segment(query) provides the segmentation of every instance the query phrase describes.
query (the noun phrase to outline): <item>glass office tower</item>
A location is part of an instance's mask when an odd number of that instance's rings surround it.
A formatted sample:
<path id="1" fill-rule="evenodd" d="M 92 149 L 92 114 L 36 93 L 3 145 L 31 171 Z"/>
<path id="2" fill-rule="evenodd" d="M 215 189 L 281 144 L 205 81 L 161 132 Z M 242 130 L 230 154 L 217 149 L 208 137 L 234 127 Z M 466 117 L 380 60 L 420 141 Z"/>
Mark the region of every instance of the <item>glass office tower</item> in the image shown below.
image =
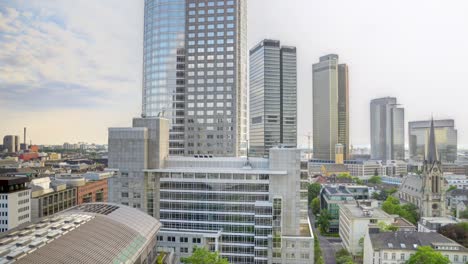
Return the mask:
<path id="1" fill-rule="evenodd" d="M 254 156 L 267 157 L 269 153 L 270 148 L 280 145 L 292 147 L 296 147 L 297 143 L 297 74 L 296 49 L 293 47 L 280 46 L 279 40 L 263 40 L 250 50 L 250 154 Z"/>
<path id="2" fill-rule="evenodd" d="M 434 120 L 435 135 L 438 153 L 441 161 L 445 163 L 446 162 L 452 163 L 456 161 L 457 157 L 457 130 L 455 129 L 454 120 L 448 119 L 450 120 Z M 410 159 L 416 161 L 423 161 L 427 149 L 428 137 L 430 126 L 430 120 L 425 121 L 419 121 L 409 122 L 409 141 Z"/>
<path id="3" fill-rule="evenodd" d="M 162 115 L 169 119 L 171 124 L 170 135 L 170 153 L 173 155 L 184 155 L 184 149 L 185 88 L 185 0 L 145 0 L 144 37 L 143 85 L 142 106 L 142 117 L 154 117 Z"/>
<path id="4" fill-rule="evenodd" d="M 371 126 L 371 158 L 375 160 L 381 160 L 385 161 L 390 160 L 404 160 L 405 156 L 404 143 L 405 142 L 404 135 L 404 108 L 398 108 L 397 99 L 392 97 L 387 97 L 385 98 L 380 98 L 372 100 L 370 104 Z"/>
<path id="5" fill-rule="evenodd" d="M 198 1 L 192 0 L 145 0 L 145 7 L 143 110 L 143 116 L 152 117 L 165 113 L 165 117 L 171 119 L 170 144 L 170 155 L 212 154 L 219 156 L 238 156 L 245 155 L 247 130 L 246 119 L 247 103 L 246 90 L 246 0 L 238 0 Z"/>

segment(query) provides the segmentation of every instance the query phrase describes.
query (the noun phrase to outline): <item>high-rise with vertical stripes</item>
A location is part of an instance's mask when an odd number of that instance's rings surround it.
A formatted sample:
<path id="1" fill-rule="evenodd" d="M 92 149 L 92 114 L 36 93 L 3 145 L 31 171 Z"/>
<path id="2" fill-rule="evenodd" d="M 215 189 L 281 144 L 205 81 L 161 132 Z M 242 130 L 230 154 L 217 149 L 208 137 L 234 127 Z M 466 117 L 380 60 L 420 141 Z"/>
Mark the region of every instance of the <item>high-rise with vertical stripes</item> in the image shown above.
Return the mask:
<path id="1" fill-rule="evenodd" d="M 276 40 L 263 40 L 250 50 L 250 142 L 250 154 L 254 156 L 267 157 L 269 153 L 269 149 L 279 145 L 291 147 L 296 147 L 297 143 L 297 68 L 296 47 L 280 46 L 280 41 Z"/>
<path id="2" fill-rule="evenodd" d="M 145 0 L 145 7 L 142 117 L 154 117 L 163 115 L 170 120 L 170 155 L 183 155 L 206 154 L 220 156 L 240 156 L 245 154 L 247 130 L 247 114 L 246 73 L 247 69 L 246 26 L 246 0 Z"/>

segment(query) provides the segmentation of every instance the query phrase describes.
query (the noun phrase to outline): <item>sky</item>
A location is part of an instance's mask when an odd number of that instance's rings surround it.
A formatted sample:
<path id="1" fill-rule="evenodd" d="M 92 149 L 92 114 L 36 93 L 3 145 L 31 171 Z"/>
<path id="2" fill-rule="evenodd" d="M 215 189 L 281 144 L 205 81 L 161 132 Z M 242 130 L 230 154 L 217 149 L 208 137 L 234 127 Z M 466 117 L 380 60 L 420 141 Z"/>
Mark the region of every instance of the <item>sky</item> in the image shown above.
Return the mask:
<path id="1" fill-rule="evenodd" d="M 393 95 L 405 109 L 406 121 L 434 118 L 453 118 L 459 135 L 459 145 L 468 146 L 468 87 L 466 79 L 468 75 L 468 2 L 461 0 L 444 1 L 440 0 L 409 1 L 405 0 L 382 1 L 368 0 L 248 0 L 248 46 L 252 47 L 264 38 L 277 39 L 285 45 L 297 46 L 298 56 L 298 130 L 299 144 L 307 144 L 305 135 L 312 130 L 312 65 L 323 55 L 334 53 L 340 55 L 340 63 L 348 63 L 350 78 L 350 124 L 351 145 L 369 145 L 369 103 L 371 99 Z M 61 144 L 65 142 L 84 142 L 107 143 L 107 127 L 131 126 L 131 118 L 141 114 L 143 14 L 144 0 L 1 0 L 0 5 L 0 136 L 8 134 L 22 135 L 23 127 L 28 127 L 28 139 L 37 144 Z"/>

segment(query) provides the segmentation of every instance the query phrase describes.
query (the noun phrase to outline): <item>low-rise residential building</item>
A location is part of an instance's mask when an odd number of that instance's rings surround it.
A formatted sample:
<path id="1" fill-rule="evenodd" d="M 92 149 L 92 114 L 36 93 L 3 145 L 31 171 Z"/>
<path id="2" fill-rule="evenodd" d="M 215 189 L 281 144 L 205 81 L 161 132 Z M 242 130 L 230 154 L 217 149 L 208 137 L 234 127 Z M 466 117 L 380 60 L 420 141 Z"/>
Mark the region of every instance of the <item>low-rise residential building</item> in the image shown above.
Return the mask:
<path id="1" fill-rule="evenodd" d="M 341 204 L 339 214 L 339 233 L 342 240 L 342 244 L 344 248 L 353 255 L 359 255 L 363 252 L 362 243 L 359 241 L 368 233 L 369 225 L 375 224 L 376 225 L 381 222 L 389 225 L 394 222 L 394 217 L 388 214 L 376 206 L 377 200 L 373 206 L 371 201 L 356 201 L 356 202 Z"/>
<path id="2" fill-rule="evenodd" d="M 460 221 L 453 217 L 421 217 L 418 223 L 418 232 L 436 232 L 442 227 L 446 225 L 460 223 L 458 222 Z"/>
<path id="3" fill-rule="evenodd" d="M 113 172 L 95 173 L 90 172 L 85 174 L 71 174 L 55 175 L 55 181 L 59 183 L 64 183 L 70 188 L 76 188 L 76 204 L 79 205 L 84 203 L 95 202 L 108 202 L 108 178 L 112 176 Z"/>
<path id="4" fill-rule="evenodd" d="M 354 201 L 355 199 L 352 193 L 343 185 L 338 186 L 334 185 L 325 185 L 322 189 L 320 193 L 320 206 L 321 210 L 326 209 L 329 213 L 331 217 L 330 226 L 328 232 L 338 232 L 339 228 L 339 209 L 340 205 L 346 202 Z"/>
<path id="5" fill-rule="evenodd" d="M 458 204 L 464 201 L 468 201 L 468 189 L 453 189 L 455 190 L 448 191 L 447 194 L 447 202 L 448 206 L 451 211 L 455 211 Z"/>
<path id="6" fill-rule="evenodd" d="M 0 232 L 5 232 L 22 224 L 29 222 L 31 218 L 31 211 L 30 190 L 27 186 L 28 178 L 24 177 L 14 177 L 2 176 L 0 179 Z"/>
<path id="7" fill-rule="evenodd" d="M 439 252 L 443 255 L 449 258 L 450 262 L 454 264 L 465 264 L 468 260 L 468 249 L 438 233 L 434 232 L 378 232 L 366 234 L 364 241 L 364 251 L 363 264 L 403 264 L 410 259 L 411 256 L 416 253 L 417 248 L 421 246 L 428 246 Z"/>
<path id="8" fill-rule="evenodd" d="M 77 192 L 76 187 L 69 187 L 68 189 L 65 183 L 52 182 L 48 176 L 43 178 L 32 179 L 30 184 L 31 192 L 31 220 L 34 221 L 45 216 L 49 216 L 72 207 L 76 205 L 77 201 Z"/>
<path id="9" fill-rule="evenodd" d="M 459 202 L 456 207 L 456 216 L 457 218 L 461 218 L 466 219 L 466 215 L 462 213 L 464 213 L 467 209 L 468 211 L 468 200 L 464 200 L 464 201 Z"/>
<path id="10" fill-rule="evenodd" d="M 445 173 L 444 176 L 449 186 L 454 186 L 458 189 L 468 189 L 468 176 L 464 175 L 460 175 L 449 173 Z"/>

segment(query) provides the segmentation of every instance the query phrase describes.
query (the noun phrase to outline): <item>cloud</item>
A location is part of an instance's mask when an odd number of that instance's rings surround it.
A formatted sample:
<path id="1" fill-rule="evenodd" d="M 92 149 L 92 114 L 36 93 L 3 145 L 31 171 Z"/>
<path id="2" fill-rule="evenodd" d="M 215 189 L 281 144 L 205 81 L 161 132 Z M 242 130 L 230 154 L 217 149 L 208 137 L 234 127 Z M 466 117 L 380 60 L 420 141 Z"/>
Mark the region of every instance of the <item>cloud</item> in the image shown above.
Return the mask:
<path id="1" fill-rule="evenodd" d="M 142 32 L 134 27 L 142 28 L 138 19 L 138 5 L 131 5 L 126 1 L 102 1 L 98 4 L 93 1 L 32 1 L 19 0 L 0 3 L 0 104 L 9 108 L 17 106 L 16 101 L 20 99 L 25 104 L 43 108 L 69 108 L 92 107 L 100 105 L 113 104 L 117 98 L 134 92 L 135 102 L 140 102 L 138 92 L 141 86 L 141 52 Z M 131 22 L 122 19 L 127 15 L 133 15 Z"/>

